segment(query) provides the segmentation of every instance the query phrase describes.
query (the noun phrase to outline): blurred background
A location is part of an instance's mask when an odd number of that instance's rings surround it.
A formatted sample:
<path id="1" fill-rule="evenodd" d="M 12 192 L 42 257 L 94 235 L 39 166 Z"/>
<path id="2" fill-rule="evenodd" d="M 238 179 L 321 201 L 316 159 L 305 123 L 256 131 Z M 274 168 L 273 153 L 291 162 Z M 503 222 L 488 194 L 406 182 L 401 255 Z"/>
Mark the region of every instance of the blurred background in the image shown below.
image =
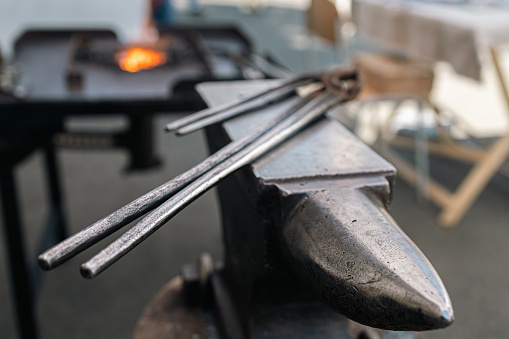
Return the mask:
<path id="1" fill-rule="evenodd" d="M 398 178 L 391 213 L 402 228 L 422 250 L 434 265 L 451 295 L 457 321 L 447 329 L 423 333 L 422 338 L 506 338 L 508 333 L 505 323 L 509 317 L 508 223 L 509 183 L 503 173 L 508 146 L 502 142 L 496 150 L 490 147 L 507 137 L 509 113 L 498 76 L 509 76 L 509 58 L 503 47 L 505 40 L 499 36 L 497 41 L 478 41 L 465 34 L 452 35 L 452 42 L 474 40 L 479 74 L 458 71 L 458 64 L 428 53 L 431 45 L 407 51 L 412 58 L 402 60 L 403 47 L 384 42 L 389 33 L 380 32 L 386 23 L 366 7 L 341 0 L 334 3 L 339 15 L 331 15 L 334 36 L 313 19 L 312 2 L 307 0 L 211 0 L 191 1 L 173 1 L 168 24 L 234 24 L 251 41 L 254 51 L 261 56 L 268 56 L 294 74 L 356 64 L 368 70 L 367 88 L 360 100 L 332 114 L 382 154 L 391 146 L 401 146 L 397 159 L 407 161 L 412 168 L 397 168 L 407 176 Z M 222 255 L 219 211 L 215 192 L 211 190 L 112 268 L 94 280 L 83 280 L 77 269 L 98 247 L 81 254 L 65 265 L 42 275 L 36 305 L 40 338 L 129 338 L 142 311 L 159 288 L 176 275 L 183 264 L 195 262 L 201 253 L 208 252 L 219 261 Z M 128 173 L 129 155 L 121 150 L 58 149 L 58 153 L 65 212 L 69 233 L 74 233 L 196 164 L 209 154 L 202 132 L 179 138 L 163 132 L 163 125 L 190 112 L 162 112 L 154 116 L 155 151 L 162 161 L 161 167 Z M 28 28 L 104 28 L 113 30 L 123 43 L 152 39 L 150 3 L 140 0 L 108 1 L 2 0 L 0 4 L 0 51 L 5 64 L 15 59 L 14 41 Z M 44 173 L 44 155 L 39 149 L 15 165 L 15 173 L 28 262 L 35 265 L 39 239 L 50 208 Z M 10 284 L 4 233 L 0 231 L 0 337 L 17 338 L 12 290 Z M 123 117 L 73 117 L 65 121 L 66 127 L 80 131 L 91 129 L 115 130 L 128 124 Z M 472 166 L 493 157 L 481 170 L 485 175 L 471 186 L 459 191 L 465 177 L 472 174 Z M 460 212 L 446 215 L 444 202 L 463 195 L 471 197 L 460 203 Z M 446 146 L 428 144 L 426 140 L 439 138 L 440 122 L 449 133 Z M 441 49 L 452 55 L 464 55 L 462 48 L 442 41 Z M 383 81 L 401 84 L 394 92 L 384 89 Z M 455 142 L 473 147 L 475 155 L 450 144 Z M 496 42 L 498 57 L 494 63 L 489 50 Z M 438 189 L 430 183 L 432 178 L 442 183 Z M 408 142 L 408 135 L 417 136 L 416 142 Z M 493 2 L 505 11 L 507 4 Z M 19 91 L 30 92 L 30 83 Z M 443 189 L 453 192 L 444 199 Z"/>

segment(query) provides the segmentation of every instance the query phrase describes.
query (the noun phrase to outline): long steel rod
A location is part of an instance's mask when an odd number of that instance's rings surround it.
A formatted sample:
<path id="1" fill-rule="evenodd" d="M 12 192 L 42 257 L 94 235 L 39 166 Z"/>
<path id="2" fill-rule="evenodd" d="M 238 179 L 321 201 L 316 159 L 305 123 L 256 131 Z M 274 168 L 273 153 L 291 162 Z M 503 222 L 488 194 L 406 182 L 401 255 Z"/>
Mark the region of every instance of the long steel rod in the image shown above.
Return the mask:
<path id="1" fill-rule="evenodd" d="M 237 116 L 247 113 L 264 105 L 267 105 L 292 93 L 299 87 L 311 83 L 307 79 L 301 82 L 295 83 L 295 86 L 290 86 L 275 90 L 262 97 L 245 103 L 228 110 L 223 111 L 199 120 L 177 129 L 176 134 L 179 135 L 185 135 L 211 125 L 225 121 Z"/>
<path id="2" fill-rule="evenodd" d="M 228 120 L 232 118 L 249 112 L 262 106 L 267 105 L 277 100 L 283 99 L 286 96 L 288 96 L 294 92 L 297 88 L 310 83 L 309 79 L 305 79 L 304 81 L 298 82 L 291 86 L 280 88 L 272 91 L 262 97 L 249 101 L 244 104 L 240 105 L 224 111 L 222 111 L 208 117 L 199 120 L 177 129 L 176 134 L 179 135 L 185 135 L 208 126 Z"/>
<path id="3" fill-rule="evenodd" d="M 326 110 L 341 101 L 342 97 L 326 92 L 315 98 L 291 115 L 244 149 L 220 164 L 193 182 L 152 212 L 95 256 L 81 266 L 81 274 L 87 278 L 93 278 L 126 254 L 163 225 L 180 211 L 227 176 L 243 166 L 252 162 L 293 135 L 319 117 L 323 115 Z"/>
<path id="4" fill-rule="evenodd" d="M 311 83 L 311 79 L 305 79 L 280 88 L 275 89 L 258 98 L 251 100 L 245 102 L 230 109 L 225 110 L 188 124 L 176 130 L 176 135 L 185 135 L 209 125 L 225 121 L 236 116 L 246 113 L 264 105 L 267 105 L 292 94 L 299 87 Z"/>
<path id="5" fill-rule="evenodd" d="M 232 110 L 237 113 L 252 109 L 269 103 L 288 94 L 292 93 L 295 89 L 299 87 L 320 79 L 320 74 L 312 74 L 295 78 L 286 82 L 281 85 L 271 88 L 260 93 L 256 93 L 227 103 L 209 108 L 190 115 L 166 125 L 166 131 L 174 131 L 203 119 L 210 117 L 222 112 Z"/>
<path id="6" fill-rule="evenodd" d="M 256 140 L 265 133 L 273 126 L 280 122 L 291 114 L 298 108 L 310 101 L 308 98 L 299 98 L 289 111 L 283 114 L 278 116 L 246 136 L 229 144 L 200 163 L 186 172 L 180 175 L 158 187 L 77 233 L 44 252 L 38 258 L 39 265 L 46 270 L 52 269 L 60 265 L 89 247 L 113 233 L 137 218 L 158 206 L 172 195 L 200 176 L 204 173 Z"/>

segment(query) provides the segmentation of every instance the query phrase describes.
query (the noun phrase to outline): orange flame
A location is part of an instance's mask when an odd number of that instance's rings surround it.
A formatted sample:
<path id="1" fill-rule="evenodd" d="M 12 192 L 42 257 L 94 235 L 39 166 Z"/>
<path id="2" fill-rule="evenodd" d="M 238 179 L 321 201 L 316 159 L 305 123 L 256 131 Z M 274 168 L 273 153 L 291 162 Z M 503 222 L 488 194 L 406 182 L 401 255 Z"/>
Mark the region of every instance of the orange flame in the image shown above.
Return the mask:
<path id="1" fill-rule="evenodd" d="M 165 53 L 153 50 L 137 47 L 121 51 L 117 55 L 118 62 L 121 69 L 130 72 L 137 72 L 141 70 L 154 68 L 165 63 L 166 61 L 166 57 Z"/>

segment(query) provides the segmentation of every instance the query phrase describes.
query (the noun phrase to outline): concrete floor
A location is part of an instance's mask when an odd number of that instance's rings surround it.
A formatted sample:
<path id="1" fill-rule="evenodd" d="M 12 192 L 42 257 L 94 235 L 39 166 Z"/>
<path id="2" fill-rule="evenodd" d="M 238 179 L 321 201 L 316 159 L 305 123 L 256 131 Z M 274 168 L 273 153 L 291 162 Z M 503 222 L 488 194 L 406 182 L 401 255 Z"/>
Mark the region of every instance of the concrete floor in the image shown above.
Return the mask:
<path id="1" fill-rule="evenodd" d="M 87 251 L 56 270 L 45 274 L 39 295 L 38 310 L 41 338 L 129 338 L 136 321 L 144 306 L 163 284 L 176 274 L 182 264 L 194 262 L 200 253 L 208 251 L 216 258 L 221 258 L 220 222 L 215 194 L 211 192 L 199 199 L 172 221 L 105 273 L 91 281 L 82 279 L 78 272 L 78 266 L 99 248 Z M 426 254 L 441 276 L 452 298 L 457 320 L 449 329 L 424 333 L 422 338 L 505 338 L 509 336 L 505 326 L 509 315 L 508 247 L 509 231 L 508 224 L 509 182 L 496 176 L 457 228 L 446 230 L 435 224 L 438 208 L 427 202 L 417 203 L 414 190 L 399 180 L 395 190 L 392 214 L 401 226 Z M 154 171 L 126 174 L 127 155 L 119 151 L 103 152 L 62 150 L 59 154 L 70 231 L 75 232 L 194 165 L 207 155 L 204 139 L 200 133 L 177 139 L 158 128 L 156 134 L 158 151 L 164 161 L 164 166 Z M 309 68 L 309 44 L 303 24 L 303 12 L 293 9 L 270 8 L 257 15 L 242 14 L 237 8 L 224 6 L 207 6 L 205 15 L 198 19 L 181 16 L 182 21 L 230 21 L 238 22 L 254 42 L 256 50 L 262 53 L 270 52 L 285 63 L 292 71 L 299 73 Z M 36 153 L 18 166 L 17 175 L 28 247 L 34 262 L 36 242 L 47 213 L 46 194 L 40 154 Z M 3 234 L 0 234 L 0 338 L 16 338 L 13 324 L 12 299 L 8 281 Z M 452 185 L 464 174 L 466 167 L 451 162 L 435 161 L 434 174 Z M 328 68 L 334 61 L 334 51 L 318 44 L 317 55 L 318 65 Z M 179 116 L 163 114 L 155 122 L 159 127 Z M 117 122 L 96 120 L 93 124 L 108 125 Z M 74 121 L 75 126 L 84 126 L 84 121 Z"/>

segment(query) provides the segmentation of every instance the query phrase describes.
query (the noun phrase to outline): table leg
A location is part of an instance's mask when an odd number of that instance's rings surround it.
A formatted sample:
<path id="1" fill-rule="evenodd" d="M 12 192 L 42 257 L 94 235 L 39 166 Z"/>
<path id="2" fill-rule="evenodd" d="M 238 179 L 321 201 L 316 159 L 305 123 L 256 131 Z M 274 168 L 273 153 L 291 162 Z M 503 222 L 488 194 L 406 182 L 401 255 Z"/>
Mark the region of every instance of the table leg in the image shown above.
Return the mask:
<path id="1" fill-rule="evenodd" d="M 0 190 L 3 213 L 3 219 L 6 246 L 7 250 L 11 281 L 11 288 L 13 289 L 15 301 L 15 308 L 19 333 L 23 339 L 33 339 L 38 337 L 37 330 L 33 292 L 29 267 L 26 261 L 24 249 L 24 242 L 17 200 L 13 167 L 7 166 L 7 168 L 0 169 Z"/>
<path id="2" fill-rule="evenodd" d="M 51 202 L 52 213 L 56 214 L 55 218 L 56 220 L 55 240 L 58 242 L 64 240 L 67 236 L 63 207 L 62 189 L 61 189 L 59 172 L 57 158 L 54 146 L 51 144 L 47 144 L 44 149 L 48 186 Z"/>
<path id="3" fill-rule="evenodd" d="M 141 115 L 134 115 L 130 116 L 130 127 L 127 145 L 131 156 L 130 164 L 128 170 L 142 170 L 152 168 L 159 165 L 161 162 L 155 153 L 154 140 L 153 116 L 147 116 Z"/>
<path id="4" fill-rule="evenodd" d="M 58 162 L 55 146 L 51 143 L 47 143 L 43 147 L 46 177 L 50 204 L 50 212 L 37 248 L 37 253 L 42 253 L 50 247 L 63 240 L 67 237 L 65 213 L 63 203 L 62 190 L 60 180 Z M 34 289 L 34 298 L 36 298 L 41 286 L 40 282 L 42 277 L 42 270 L 36 266 L 32 276 Z"/>

